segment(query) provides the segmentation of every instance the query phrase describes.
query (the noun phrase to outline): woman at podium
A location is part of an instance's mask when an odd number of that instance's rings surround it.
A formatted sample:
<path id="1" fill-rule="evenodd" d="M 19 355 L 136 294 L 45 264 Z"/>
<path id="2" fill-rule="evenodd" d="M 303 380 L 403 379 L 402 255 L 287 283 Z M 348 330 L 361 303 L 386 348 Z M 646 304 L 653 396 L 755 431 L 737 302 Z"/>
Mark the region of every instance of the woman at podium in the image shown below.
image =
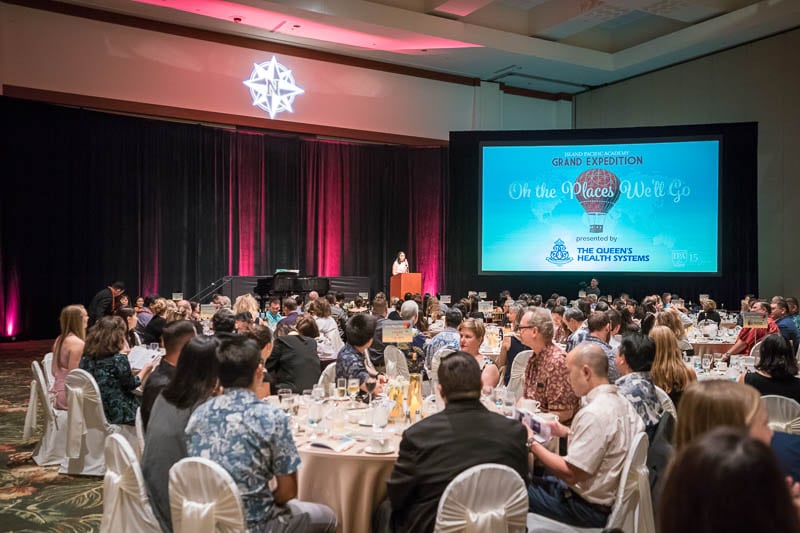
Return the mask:
<path id="1" fill-rule="evenodd" d="M 403 251 L 399 251 L 395 260 L 392 265 L 392 275 L 402 274 L 410 272 L 409 264 L 405 254 Z"/>

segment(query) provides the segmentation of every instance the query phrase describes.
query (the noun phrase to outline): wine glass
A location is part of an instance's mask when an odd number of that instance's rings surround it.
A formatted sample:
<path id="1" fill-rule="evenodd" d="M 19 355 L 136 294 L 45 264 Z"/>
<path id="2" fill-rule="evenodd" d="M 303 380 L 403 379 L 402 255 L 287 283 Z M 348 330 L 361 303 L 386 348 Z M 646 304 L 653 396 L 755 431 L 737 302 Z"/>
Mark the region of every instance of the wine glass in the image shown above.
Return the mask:
<path id="1" fill-rule="evenodd" d="M 358 394 L 360 386 L 360 382 L 358 378 L 351 378 L 347 380 L 347 391 L 350 397 L 353 404 L 355 404 L 357 394 Z"/>
<path id="2" fill-rule="evenodd" d="M 368 403 L 371 404 L 372 402 L 372 396 L 375 389 L 377 385 L 377 380 L 373 378 L 369 378 L 365 383 L 365 387 L 367 390 L 369 397 Z"/>
<path id="3" fill-rule="evenodd" d="M 709 372 L 713 362 L 713 358 L 711 354 L 706 354 L 702 356 L 702 367 L 705 373 Z"/>

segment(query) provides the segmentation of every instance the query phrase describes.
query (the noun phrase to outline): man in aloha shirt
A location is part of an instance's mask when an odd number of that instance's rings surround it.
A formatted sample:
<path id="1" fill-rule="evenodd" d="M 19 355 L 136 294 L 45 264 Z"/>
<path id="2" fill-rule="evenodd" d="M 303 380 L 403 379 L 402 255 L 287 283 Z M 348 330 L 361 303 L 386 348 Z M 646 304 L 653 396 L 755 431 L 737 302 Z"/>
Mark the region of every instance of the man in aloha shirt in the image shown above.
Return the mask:
<path id="1" fill-rule="evenodd" d="M 460 335 L 456 328 L 461 322 L 463 318 L 461 311 L 457 309 L 450 309 L 445 314 L 445 328 L 425 344 L 424 348 L 426 355 L 426 360 L 428 364 L 439 349 L 448 348 L 456 351 L 460 350 Z"/>
<path id="2" fill-rule="evenodd" d="M 655 357 L 655 344 L 650 337 L 635 333 L 624 337 L 616 354 L 615 365 L 620 376 L 615 383 L 619 392 L 629 400 L 643 421 L 648 437 L 652 443 L 658 425 L 664 412 L 656 393 L 654 385 L 650 376 L 650 370 Z"/>
<path id="3" fill-rule="evenodd" d="M 257 344 L 251 339 L 237 335 L 224 339 L 218 351 L 220 384 L 224 389 L 224 394 L 210 399 L 194 411 L 185 429 L 188 455 L 209 459 L 219 464 L 233 477 L 241 494 L 247 528 L 251 533 L 293 531 L 333 532 L 336 527 L 336 517 L 332 510 L 324 505 L 297 501 L 297 470 L 301 463 L 290 428 L 288 415 L 258 398 L 256 392 L 263 379 L 264 370 Z M 276 490 L 270 490 L 269 484 L 274 476 L 277 482 Z"/>
<path id="4" fill-rule="evenodd" d="M 569 380 L 569 374 L 566 364 L 566 354 L 561 348 L 553 344 L 554 325 L 549 311 L 543 308 L 532 308 L 524 313 L 517 331 L 521 342 L 533 351 L 525 369 L 524 398 L 538 400 L 543 411 L 557 414 L 562 424 L 569 424 L 580 404 L 579 398 L 575 395 Z"/>

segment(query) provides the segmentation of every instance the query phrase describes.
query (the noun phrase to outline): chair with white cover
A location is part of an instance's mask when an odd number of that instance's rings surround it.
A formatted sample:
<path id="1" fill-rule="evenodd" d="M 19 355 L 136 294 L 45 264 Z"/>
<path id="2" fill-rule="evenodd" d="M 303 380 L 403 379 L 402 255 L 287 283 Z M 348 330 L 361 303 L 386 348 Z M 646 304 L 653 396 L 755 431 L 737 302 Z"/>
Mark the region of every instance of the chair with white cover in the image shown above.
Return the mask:
<path id="1" fill-rule="evenodd" d="M 169 474 L 169 494 L 172 523 L 175 533 L 222 532 L 244 532 L 246 527 L 240 493 L 236 483 L 227 471 L 214 461 L 198 457 L 190 457 L 181 460 L 171 467 Z"/>
<path id="2" fill-rule="evenodd" d="M 761 398 L 767 411 L 769 422 L 768 424 L 773 430 L 782 432 L 795 434 L 800 433 L 800 403 L 791 398 L 775 395 L 766 395 Z"/>
<path id="3" fill-rule="evenodd" d="M 66 437 L 67 411 L 56 410 L 49 398 L 46 387 L 44 375 L 38 361 L 32 361 L 31 366 L 34 379 L 31 383 L 31 390 L 23 433 L 23 438 L 26 440 L 32 437 L 37 424 L 37 408 L 42 408 L 44 423 L 43 433 L 33 452 L 32 458 L 39 466 L 44 466 L 60 464 L 64 456 Z"/>
<path id="4" fill-rule="evenodd" d="M 135 422 L 136 440 L 138 447 L 135 451 L 139 460 L 141 460 L 144 451 L 145 443 L 145 431 L 143 426 L 143 422 L 141 412 L 141 407 L 138 407 L 136 413 Z"/>
<path id="5" fill-rule="evenodd" d="M 105 460 L 106 470 L 103 483 L 103 512 L 100 528 L 101 533 L 127 531 L 160 533 L 161 529 L 150 504 L 139 462 L 129 442 L 120 434 L 112 434 L 106 439 L 105 450 Z"/>
<path id="6" fill-rule="evenodd" d="M 410 374 L 405 354 L 400 349 L 393 345 L 386 345 L 384 351 L 384 359 L 387 371 L 387 376 L 391 378 L 394 377 L 402 377 L 408 380 L 410 376 Z M 394 370 L 391 374 L 389 370 L 391 366 Z"/>
<path id="7" fill-rule="evenodd" d="M 614 503 L 605 528 L 584 528 L 568 525 L 543 516 L 532 513 L 528 513 L 527 524 L 529 533 L 562 533 L 566 532 L 583 533 L 600 533 L 607 529 L 619 529 L 627 533 L 655 533 L 655 527 L 650 488 L 649 472 L 646 463 L 649 442 L 646 434 L 642 432 L 635 435 L 628 452 Z"/>
<path id="8" fill-rule="evenodd" d="M 335 386 L 336 376 L 336 363 L 332 363 L 325 367 L 325 368 L 320 375 L 318 382 L 318 384 L 323 385 L 326 394 L 329 392 L 331 384 Z"/>
<path id="9" fill-rule="evenodd" d="M 487 463 L 472 467 L 462 472 L 450 482 L 442 495 L 438 507 L 434 533 L 479 532 L 525 532 L 528 506 L 528 496 L 525 483 L 516 471 L 505 465 Z"/>
<path id="10" fill-rule="evenodd" d="M 66 377 L 67 406 L 66 453 L 58 473 L 66 474 L 103 476 L 105 472 L 104 450 L 106 437 L 113 433 L 120 433 L 135 447 L 135 428 L 131 426 L 119 426 L 108 423 L 103 408 L 99 388 L 93 376 L 82 369 L 73 369 Z"/>
<path id="11" fill-rule="evenodd" d="M 760 351 L 763 340 L 754 345 L 749 354 L 751 357 L 755 357 L 756 361 L 756 364 L 760 359 Z"/>
<path id="12" fill-rule="evenodd" d="M 532 350 L 522 350 L 514 358 L 511 366 L 509 382 L 507 389 L 514 392 L 514 398 L 522 398 L 524 390 L 525 370 L 529 360 L 532 355 Z"/>
<path id="13" fill-rule="evenodd" d="M 41 364 L 44 372 L 44 376 L 46 381 L 47 390 L 49 391 L 52 387 L 55 380 L 52 368 L 53 356 L 54 358 L 53 352 L 49 352 L 44 356 Z"/>
<path id="14" fill-rule="evenodd" d="M 659 387 L 654 385 L 655 392 L 658 399 L 664 411 L 668 412 L 672 415 L 675 420 L 677 420 L 677 411 L 673 401 L 669 396 L 668 393 Z"/>

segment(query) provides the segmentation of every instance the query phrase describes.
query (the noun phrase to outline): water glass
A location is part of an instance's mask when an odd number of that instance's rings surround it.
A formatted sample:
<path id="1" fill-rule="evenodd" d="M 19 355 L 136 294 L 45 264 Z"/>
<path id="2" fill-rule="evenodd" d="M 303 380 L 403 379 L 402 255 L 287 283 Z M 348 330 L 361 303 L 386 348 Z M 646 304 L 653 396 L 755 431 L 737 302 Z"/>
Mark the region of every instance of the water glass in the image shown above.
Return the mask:
<path id="1" fill-rule="evenodd" d="M 391 411 L 395 404 L 395 402 L 384 398 L 380 400 L 376 400 L 373 405 L 372 422 L 372 427 L 374 432 L 383 432 L 384 428 L 388 425 L 389 416 Z"/>
<path id="2" fill-rule="evenodd" d="M 335 435 L 343 435 L 345 432 L 345 418 L 344 413 L 341 409 L 336 409 L 331 413 L 332 427 L 332 433 Z"/>
<path id="3" fill-rule="evenodd" d="M 706 354 L 702 356 L 702 367 L 705 373 L 708 373 L 712 365 L 713 362 L 713 358 L 711 354 Z"/>
<path id="4" fill-rule="evenodd" d="M 338 378 L 336 381 L 336 398 L 341 399 L 346 398 L 347 394 L 347 378 Z"/>
<path id="5" fill-rule="evenodd" d="M 506 389 L 503 394 L 502 414 L 509 418 L 515 418 L 515 405 L 516 401 L 515 396 L 513 390 Z"/>
<path id="6" fill-rule="evenodd" d="M 325 397 L 325 390 L 323 384 L 314 384 L 311 394 L 313 401 L 322 401 Z"/>

